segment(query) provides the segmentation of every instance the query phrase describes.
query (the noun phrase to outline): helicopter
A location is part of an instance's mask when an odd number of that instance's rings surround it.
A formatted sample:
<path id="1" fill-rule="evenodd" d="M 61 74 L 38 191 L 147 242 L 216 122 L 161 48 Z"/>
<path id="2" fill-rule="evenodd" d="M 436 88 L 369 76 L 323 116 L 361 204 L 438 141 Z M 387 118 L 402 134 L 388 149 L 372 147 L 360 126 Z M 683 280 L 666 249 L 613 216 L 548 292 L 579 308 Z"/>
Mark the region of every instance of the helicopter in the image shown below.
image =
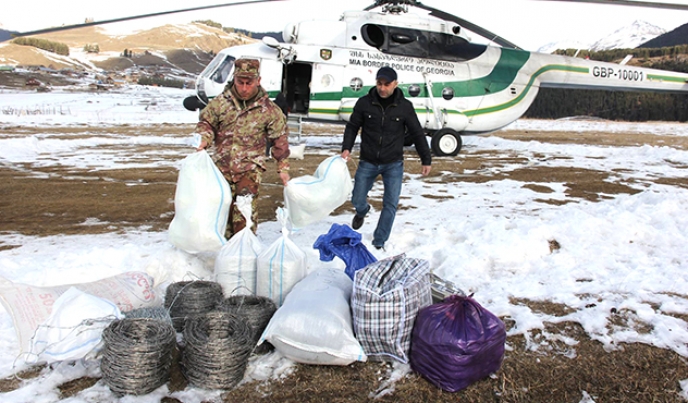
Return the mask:
<path id="1" fill-rule="evenodd" d="M 430 140 L 431 149 L 436 156 L 456 156 L 462 147 L 462 136 L 492 132 L 511 124 L 525 113 L 536 97 L 540 88 L 592 89 L 616 91 L 646 91 L 688 94 L 688 74 L 631 66 L 625 60 L 620 63 L 601 62 L 573 57 L 527 51 L 486 29 L 461 18 L 413 0 L 378 0 L 363 10 L 344 12 L 339 21 L 309 20 L 287 24 L 282 33 L 282 42 L 270 37 L 254 43 L 226 48 L 220 51 L 197 77 L 194 94 L 183 101 L 186 110 L 195 111 L 203 109 L 208 102 L 221 93 L 233 75 L 234 61 L 240 58 L 252 58 L 261 60 L 261 84 L 272 99 L 283 94 L 291 118 L 339 122 L 347 122 L 357 100 L 375 86 L 375 73 L 381 66 L 392 66 L 398 73 L 398 87 L 413 104 L 419 120 Z M 245 4 L 249 1 L 200 7 L 48 29 L 21 34 L 21 36 L 172 13 Z M 584 2 L 687 10 L 687 5 L 641 1 L 605 0 L 586 0 Z M 472 42 L 467 30 L 488 39 L 490 44 Z M 424 15 L 413 13 L 409 9 L 430 12 Z M 250 3 L 276 1 L 280 0 L 259 0 Z"/>
<path id="2" fill-rule="evenodd" d="M 255 58 L 261 61 L 261 83 L 273 99 L 281 92 L 285 95 L 290 113 L 307 119 L 348 122 L 356 101 L 375 85 L 375 73 L 381 66 L 390 66 L 398 72 L 398 87 L 413 104 L 418 117 L 430 140 L 431 149 L 436 156 L 456 156 L 462 145 L 461 136 L 491 132 L 508 125 L 522 116 L 533 102 L 540 88 L 559 88 L 688 93 L 688 74 L 583 59 L 579 58 L 526 51 L 499 36 L 459 18 L 413 0 L 380 0 L 363 11 L 345 12 L 339 21 L 310 20 L 287 24 L 282 34 L 284 43 L 267 36 L 257 43 L 227 48 L 219 52 L 197 78 L 195 95 L 184 100 L 184 106 L 191 111 L 201 109 L 214 97 L 220 94 L 232 76 L 234 59 Z M 483 34 L 499 46 L 472 43 L 464 28 Z M 409 13 L 409 6 L 431 12 L 425 17 Z M 369 11 L 377 7 L 382 9 L 378 12 Z"/>

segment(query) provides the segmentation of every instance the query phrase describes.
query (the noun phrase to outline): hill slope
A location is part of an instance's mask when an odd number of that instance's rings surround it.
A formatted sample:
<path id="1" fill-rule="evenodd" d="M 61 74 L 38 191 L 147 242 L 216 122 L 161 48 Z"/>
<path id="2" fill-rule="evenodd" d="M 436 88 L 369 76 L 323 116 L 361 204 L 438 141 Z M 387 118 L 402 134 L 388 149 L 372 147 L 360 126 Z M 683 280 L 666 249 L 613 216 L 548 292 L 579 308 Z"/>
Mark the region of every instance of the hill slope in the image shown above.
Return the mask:
<path id="1" fill-rule="evenodd" d="M 150 60 L 155 65 L 166 64 L 177 67 L 191 74 L 198 74 L 214 54 L 224 48 L 256 41 L 246 36 L 235 33 L 228 33 L 222 30 L 199 23 L 170 24 L 126 35 L 116 35 L 108 34 L 107 30 L 101 27 L 87 27 L 35 36 L 39 38 L 66 44 L 70 49 L 70 56 L 66 57 L 32 47 L 17 45 L 11 42 L 0 42 L 0 65 L 50 66 L 57 69 L 63 68 L 97 70 L 101 68 L 119 70 L 141 64 L 130 58 L 121 57 L 125 50 L 136 55 L 155 55 L 159 60 Z M 89 53 L 83 50 L 86 45 L 98 47 L 99 53 Z M 174 59 L 174 62 L 166 59 Z"/>

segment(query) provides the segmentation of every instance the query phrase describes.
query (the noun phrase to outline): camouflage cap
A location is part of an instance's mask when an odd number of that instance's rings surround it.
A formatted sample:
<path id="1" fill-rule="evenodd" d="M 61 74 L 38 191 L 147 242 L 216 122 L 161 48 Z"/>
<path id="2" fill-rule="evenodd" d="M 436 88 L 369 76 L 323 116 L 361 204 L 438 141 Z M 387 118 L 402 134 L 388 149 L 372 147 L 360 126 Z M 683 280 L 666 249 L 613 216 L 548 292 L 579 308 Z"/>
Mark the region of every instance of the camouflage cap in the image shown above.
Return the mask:
<path id="1" fill-rule="evenodd" d="M 234 77 L 259 77 L 260 61 L 256 59 L 248 59 L 242 58 L 235 61 L 235 68 Z"/>

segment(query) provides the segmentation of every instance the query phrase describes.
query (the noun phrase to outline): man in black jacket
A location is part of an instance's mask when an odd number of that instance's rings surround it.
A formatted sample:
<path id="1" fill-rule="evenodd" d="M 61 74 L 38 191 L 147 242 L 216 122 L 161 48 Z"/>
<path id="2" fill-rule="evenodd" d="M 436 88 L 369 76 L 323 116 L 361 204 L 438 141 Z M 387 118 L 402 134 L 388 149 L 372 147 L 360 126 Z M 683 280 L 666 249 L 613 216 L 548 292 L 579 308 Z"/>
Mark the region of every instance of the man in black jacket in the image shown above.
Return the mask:
<path id="1" fill-rule="evenodd" d="M 397 73 L 390 67 L 385 66 L 379 69 L 376 75 L 376 86 L 357 101 L 344 132 L 341 157 L 348 161 L 358 133 L 361 128 L 360 162 L 356 172 L 352 200 L 356 213 L 352 221 L 352 229 L 360 229 L 371 206 L 367 203 L 367 196 L 378 175 L 382 176 L 384 188 L 382 212 L 373 235 L 372 245 L 378 249 L 383 248 L 390 235 L 400 197 L 403 175 L 403 151 L 406 131 L 411 136 L 422 165 L 422 176 L 428 175 L 431 170 L 431 154 L 423 131 L 411 102 L 404 98 L 402 91 L 397 88 Z"/>

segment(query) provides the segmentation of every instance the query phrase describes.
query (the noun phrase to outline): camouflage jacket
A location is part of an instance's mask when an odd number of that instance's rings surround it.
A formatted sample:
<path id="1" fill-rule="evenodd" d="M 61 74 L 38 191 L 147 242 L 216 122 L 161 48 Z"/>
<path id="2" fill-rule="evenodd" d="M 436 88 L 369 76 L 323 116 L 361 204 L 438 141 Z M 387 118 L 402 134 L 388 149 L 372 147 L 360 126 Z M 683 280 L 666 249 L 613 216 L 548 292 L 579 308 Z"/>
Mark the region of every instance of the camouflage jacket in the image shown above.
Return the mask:
<path id="1" fill-rule="evenodd" d="M 288 131 L 286 120 L 281 109 L 270 100 L 261 86 L 257 95 L 249 101 L 243 101 L 235 97 L 230 84 L 225 89 L 222 94 L 210 101 L 200 114 L 200 118 L 195 130 L 208 144 L 214 145 L 211 155 L 219 169 L 225 174 L 230 174 L 235 182 L 243 173 L 257 169 L 266 171 L 266 145 L 268 140 L 273 142 L 271 149 L 272 155 L 278 162 L 278 171 L 289 170 L 287 157 L 289 156 Z"/>

